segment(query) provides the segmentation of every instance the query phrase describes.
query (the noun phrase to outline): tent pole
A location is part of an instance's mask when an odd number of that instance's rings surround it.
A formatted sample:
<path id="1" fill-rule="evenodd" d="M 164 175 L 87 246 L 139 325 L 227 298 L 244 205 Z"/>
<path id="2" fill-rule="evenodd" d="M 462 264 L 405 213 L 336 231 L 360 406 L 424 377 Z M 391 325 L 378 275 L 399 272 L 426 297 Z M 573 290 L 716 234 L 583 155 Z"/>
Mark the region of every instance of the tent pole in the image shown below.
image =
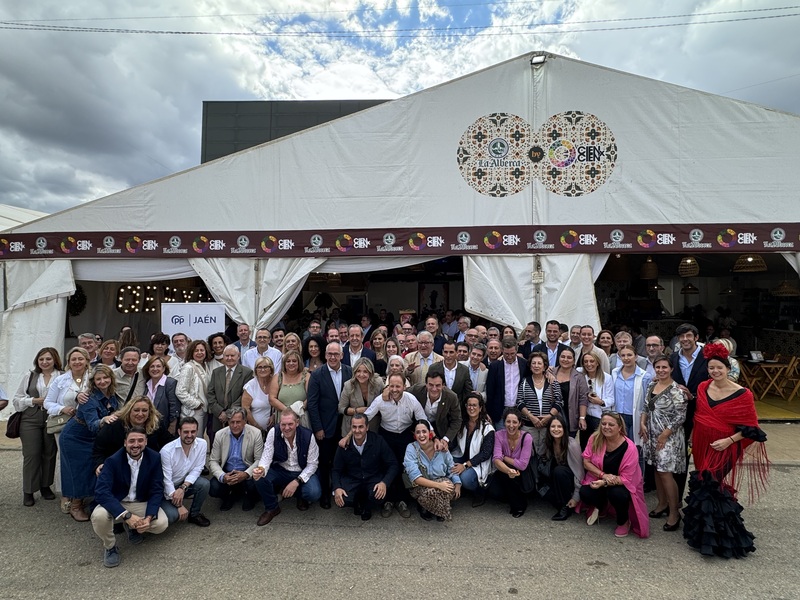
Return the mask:
<path id="1" fill-rule="evenodd" d="M 534 296 L 535 316 L 534 314 L 535 319 L 538 323 L 542 323 L 541 306 L 541 293 L 542 279 L 539 275 L 542 270 L 540 255 L 536 254 L 534 258 L 534 262 L 535 270 L 532 274 L 532 278 L 534 285 Z"/>
<path id="2" fill-rule="evenodd" d="M 260 259 L 256 259 L 254 263 L 254 308 L 253 312 L 254 318 L 254 322 L 249 326 L 255 327 L 261 317 L 258 313 L 260 294 Z"/>

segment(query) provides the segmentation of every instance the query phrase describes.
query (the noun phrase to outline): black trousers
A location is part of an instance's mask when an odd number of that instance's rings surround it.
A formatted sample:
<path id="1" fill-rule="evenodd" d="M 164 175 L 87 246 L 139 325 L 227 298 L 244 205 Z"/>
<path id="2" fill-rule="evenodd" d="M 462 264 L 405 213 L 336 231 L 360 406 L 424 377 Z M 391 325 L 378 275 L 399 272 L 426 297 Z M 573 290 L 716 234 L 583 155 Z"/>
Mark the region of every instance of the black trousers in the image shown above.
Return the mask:
<path id="1" fill-rule="evenodd" d="M 221 482 L 216 478 L 212 477 L 210 480 L 209 495 L 211 497 L 224 499 L 229 497 L 238 498 L 247 494 L 254 498 L 258 497 L 255 488 L 255 483 L 252 478 L 247 479 L 233 486 L 229 486 L 228 484 Z"/>
<path id="2" fill-rule="evenodd" d="M 497 500 L 508 503 L 510 507 L 510 512 L 526 511 L 528 503 L 527 499 L 521 488 L 521 476 L 511 478 L 506 474 L 498 470 L 492 476 L 490 487 L 490 494 Z"/>
<path id="3" fill-rule="evenodd" d="M 575 484 L 574 474 L 568 466 L 564 465 L 558 465 L 552 470 L 550 478 L 540 481 L 549 485 L 549 490 L 545 493 L 544 499 L 552 504 L 555 508 L 560 509 L 565 507 L 574 494 Z"/>
<path id="4" fill-rule="evenodd" d="M 321 488 L 322 498 L 326 498 L 330 501 L 332 491 L 331 486 L 331 474 L 333 461 L 338 443 L 337 437 L 327 438 L 327 437 L 322 440 L 316 440 L 319 448 L 319 464 L 317 472 Z"/>
<path id="5" fill-rule="evenodd" d="M 402 466 L 407 446 L 413 441 L 413 428 L 410 426 L 401 433 L 394 433 L 381 428 L 379 432 L 387 443 L 399 464 Z M 397 502 L 403 501 L 407 503 L 411 501 L 410 495 L 404 484 L 402 475 L 403 468 L 394 480 L 390 485 L 387 491 L 386 501 Z"/>
<path id="6" fill-rule="evenodd" d="M 583 485 L 580 489 L 580 498 L 583 503 L 588 504 L 597 508 L 602 512 L 610 502 L 616 513 L 616 517 L 617 525 L 623 525 L 629 521 L 629 508 L 631 500 L 630 492 L 623 485 L 602 487 L 597 489 L 592 488 L 588 485 Z"/>
<path id="7" fill-rule="evenodd" d="M 341 483 L 342 487 L 347 495 L 344 499 L 345 506 L 349 506 L 358 505 L 369 511 L 373 511 L 377 509 L 385 499 L 381 500 L 376 500 L 374 488 L 382 479 L 367 480 L 363 481 L 342 479 Z"/>

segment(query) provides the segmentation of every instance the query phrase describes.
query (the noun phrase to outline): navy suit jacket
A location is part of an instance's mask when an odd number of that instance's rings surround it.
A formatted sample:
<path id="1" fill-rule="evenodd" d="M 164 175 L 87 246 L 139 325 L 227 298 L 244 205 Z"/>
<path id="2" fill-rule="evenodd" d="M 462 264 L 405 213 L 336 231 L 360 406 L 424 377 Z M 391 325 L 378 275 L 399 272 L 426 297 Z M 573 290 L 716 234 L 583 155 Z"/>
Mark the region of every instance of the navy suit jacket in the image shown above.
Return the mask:
<path id="1" fill-rule="evenodd" d="M 332 470 L 332 486 L 334 490 L 340 488 L 347 490 L 361 483 L 366 483 L 373 485 L 378 482 L 383 481 L 388 487 L 400 472 L 400 466 L 387 443 L 379 434 L 368 431 L 363 453 L 359 454 L 352 442 L 345 448 L 337 447 Z"/>
<path id="2" fill-rule="evenodd" d="M 327 364 L 323 364 L 311 374 L 307 391 L 308 411 L 312 432 L 323 430 L 326 438 L 334 438 L 339 430 L 337 424 L 339 414 L 338 410 L 339 398 L 328 368 Z M 352 370 L 348 365 L 341 364 L 342 388 L 347 381 L 352 378 Z"/>
<path id="3" fill-rule="evenodd" d="M 96 482 L 95 497 L 96 502 L 109 512 L 115 518 L 127 510 L 122 506 L 121 501 L 128 495 L 131 482 L 131 469 L 128 463 L 126 450 L 123 448 L 105 460 L 103 468 Z M 136 486 L 136 501 L 147 503 L 146 516 L 157 517 L 159 508 L 163 497 L 163 475 L 160 454 L 146 446 L 141 459 Z"/>
<path id="4" fill-rule="evenodd" d="M 679 365 L 680 351 L 670 355 L 669 360 L 672 367 L 672 377 L 675 382 L 688 388 L 694 397 L 696 396 L 698 385 L 709 378 L 707 367 L 707 361 L 701 349 L 696 357 L 691 369 L 688 383 L 685 381 Z M 696 398 L 692 397 L 691 401 L 687 399 L 687 412 L 684 424 L 684 428 L 687 433 L 691 432 L 693 428 L 694 416 L 696 408 Z"/>
<path id="5" fill-rule="evenodd" d="M 374 366 L 376 359 L 376 355 L 374 351 L 366 347 L 362 346 L 361 357 L 370 359 Z M 350 347 L 349 342 L 344 345 L 342 349 L 343 353 L 342 363 L 343 365 L 352 366 L 350 363 L 350 354 L 349 349 Z"/>
<path id="6" fill-rule="evenodd" d="M 505 382 L 504 359 L 493 362 L 489 365 L 486 383 L 486 405 L 487 411 L 491 418 L 493 423 L 500 421 L 505 407 Z M 520 373 L 520 382 L 523 379 L 527 371 L 527 366 L 525 361 L 522 357 L 517 357 L 517 363 Z"/>
<path id="7" fill-rule="evenodd" d="M 536 344 L 531 350 L 530 344 L 526 344 L 522 351 L 523 357 L 527 360 L 532 352 L 541 352 L 548 356 L 549 356 L 548 349 L 545 341 L 540 343 Z M 557 359 L 557 362 L 561 354 L 568 346 L 558 341 L 556 361 Z M 558 367 L 558 364 L 552 364 L 549 366 Z M 526 355 L 524 348 L 529 348 L 529 349 Z M 576 358 L 577 361 L 577 355 Z"/>

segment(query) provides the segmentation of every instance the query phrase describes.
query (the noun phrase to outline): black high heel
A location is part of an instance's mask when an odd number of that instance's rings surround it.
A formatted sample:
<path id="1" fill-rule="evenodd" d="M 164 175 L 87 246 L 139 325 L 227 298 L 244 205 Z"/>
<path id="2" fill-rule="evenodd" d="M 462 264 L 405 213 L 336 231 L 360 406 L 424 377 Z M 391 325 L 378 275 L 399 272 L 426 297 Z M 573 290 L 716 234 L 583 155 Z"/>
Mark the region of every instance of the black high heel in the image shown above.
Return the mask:
<path id="1" fill-rule="evenodd" d="M 680 526 L 681 520 L 680 514 L 679 517 L 677 521 L 672 525 L 670 525 L 666 523 L 663 525 L 663 530 L 666 532 L 672 532 L 678 530 Z"/>
<path id="2" fill-rule="evenodd" d="M 649 512 L 649 517 L 652 518 L 660 518 L 668 516 L 669 512 L 669 507 L 667 507 L 659 511 L 653 510 Z"/>

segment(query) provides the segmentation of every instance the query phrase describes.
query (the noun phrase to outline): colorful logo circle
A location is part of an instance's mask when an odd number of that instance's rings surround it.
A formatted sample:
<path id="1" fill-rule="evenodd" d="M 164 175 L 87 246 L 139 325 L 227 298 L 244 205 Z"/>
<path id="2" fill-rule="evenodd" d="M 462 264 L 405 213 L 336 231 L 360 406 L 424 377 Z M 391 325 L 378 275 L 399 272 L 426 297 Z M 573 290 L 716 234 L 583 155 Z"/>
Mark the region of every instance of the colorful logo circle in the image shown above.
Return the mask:
<path id="1" fill-rule="evenodd" d="M 417 251 L 421 250 L 425 248 L 427 244 L 427 239 L 425 235 L 418 232 L 411 235 L 409 239 L 409 245 L 413 250 Z"/>
<path id="2" fill-rule="evenodd" d="M 550 146 L 548 153 L 548 157 L 552 165 L 560 169 L 564 169 L 572 165 L 575 161 L 577 157 L 577 151 L 572 142 L 566 139 L 559 139 Z"/>
<path id="3" fill-rule="evenodd" d="M 340 234 L 337 238 L 335 244 L 338 250 L 342 252 L 346 252 L 350 250 L 353 246 L 353 239 L 351 235 L 347 234 Z"/>
<path id="4" fill-rule="evenodd" d="M 563 232 L 560 238 L 560 243 L 566 248 L 575 248 L 578 244 L 578 233 L 573 230 L 568 230 Z"/>
<path id="5" fill-rule="evenodd" d="M 202 235 L 195 238 L 192 244 L 192 247 L 195 252 L 201 254 L 205 252 L 208 248 L 208 243 L 209 241 L 207 237 Z"/>
<path id="6" fill-rule="evenodd" d="M 728 228 L 720 231 L 717 236 L 717 241 L 719 245 L 725 248 L 730 248 L 736 245 L 736 233 L 732 228 Z"/>
<path id="7" fill-rule="evenodd" d="M 487 233 L 484 237 L 483 241 L 485 246 L 490 249 L 494 250 L 501 246 L 501 242 L 502 240 L 501 235 L 498 231 L 494 230 Z"/>
<path id="8" fill-rule="evenodd" d="M 130 236 L 126 241 L 125 245 L 126 249 L 129 253 L 136 254 L 141 250 L 142 246 L 142 239 L 138 236 Z"/>
<path id="9" fill-rule="evenodd" d="M 276 237 L 270 235 L 263 238 L 260 245 L 262 249 L 266 253 L 270 253 L 274 251 L 277 247 L 278 241 Z"/>
<path id="10" fill-rule="evenodd" d="M 637 241 L 640 246 L 644 248 L 650 248 L 654 246 L 656 242 L 656 233 L 652 230 L 648 229 L 639 232 L 637 236 Z"/>
<path id="11" fill-rule="evenodd" d="M 63 238 L 60 244 L 60 248 L 63 253 L 68 254 L 72 253 L 76 248 L 76 238 L 69 236 Z"/>

